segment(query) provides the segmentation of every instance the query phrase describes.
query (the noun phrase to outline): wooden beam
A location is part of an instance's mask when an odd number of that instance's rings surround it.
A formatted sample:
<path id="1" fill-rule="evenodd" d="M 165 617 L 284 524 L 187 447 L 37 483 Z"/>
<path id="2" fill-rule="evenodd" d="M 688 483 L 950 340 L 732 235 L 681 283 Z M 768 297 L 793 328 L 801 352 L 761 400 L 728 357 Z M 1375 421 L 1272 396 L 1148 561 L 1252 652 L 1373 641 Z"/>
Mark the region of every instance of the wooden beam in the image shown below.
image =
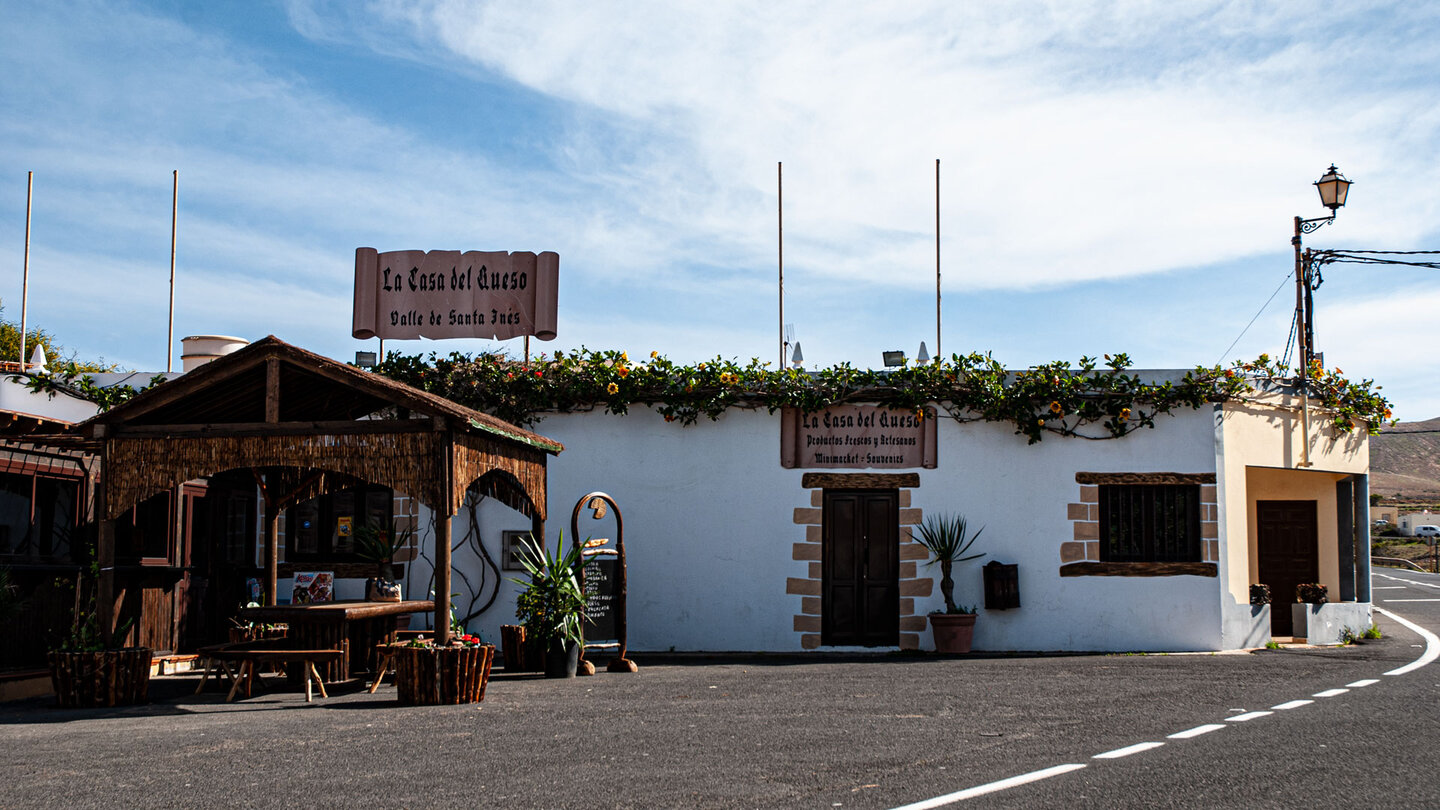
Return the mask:
<path id="1" fill-rule="evenodd" d="M 272 356 L 266 360 L 265 417 L 265 422 L 271 424 L 280 423 L 280 367 L 278 358 Z"/>
<path id="2" fill-rule="evenodd" d="M 258 422 L 156 425 L 116 425 L 111 435 L 115 437 L 138 438 L 174 438 L 264 436 L 305 436 L 409 433 L 430 431 L 434 429 L 429 420 L 377 420 L 354 420 L 270 423 Z"/>
<path id="3" fill-rule="evenodd" d="M 1191 576 L 1214 577 L 1218 576 L 1218 567 L 1216 563 L 1200 562 L 1078 562 L 1060 566 L 1059 572 L 1061 577 L 1092 576 L 1148 577 L 1177 576 Z"/>

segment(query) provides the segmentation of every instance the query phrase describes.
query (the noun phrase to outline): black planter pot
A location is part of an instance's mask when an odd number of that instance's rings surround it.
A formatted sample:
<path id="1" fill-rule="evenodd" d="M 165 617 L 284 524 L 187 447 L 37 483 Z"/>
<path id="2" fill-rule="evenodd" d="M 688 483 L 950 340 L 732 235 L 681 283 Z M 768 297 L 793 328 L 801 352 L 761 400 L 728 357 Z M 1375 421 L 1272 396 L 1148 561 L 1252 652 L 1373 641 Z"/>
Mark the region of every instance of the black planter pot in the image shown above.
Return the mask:
<path id="1" fill-rule="evenodd" d="M 545 677 L 550 678 L 571 678 L 576 677 L 579 662 L 580 644 L 573 642 L 555 642 L 547 650 L 545 656 Z"/>

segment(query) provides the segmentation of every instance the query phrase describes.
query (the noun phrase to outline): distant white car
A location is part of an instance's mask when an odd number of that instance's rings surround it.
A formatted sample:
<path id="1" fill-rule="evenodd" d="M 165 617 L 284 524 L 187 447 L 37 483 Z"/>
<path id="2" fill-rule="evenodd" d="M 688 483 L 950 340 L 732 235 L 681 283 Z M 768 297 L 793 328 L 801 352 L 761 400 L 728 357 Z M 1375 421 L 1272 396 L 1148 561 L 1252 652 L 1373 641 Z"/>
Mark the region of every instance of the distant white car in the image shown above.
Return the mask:
<path id="1" fill-rule="evenodd" d="M 1415 537 L 1440 538 L 1440 526 L 1432 525 L 1420 525 L 1415 528 Z"/>
<path id="2" fill-rule="evenodd" d="M 1374 521 L 1374 525 L 1381 526 L 1388 525 L 1389 523 L 1388 519 L 1384 518 L 1379 518 Z"/>

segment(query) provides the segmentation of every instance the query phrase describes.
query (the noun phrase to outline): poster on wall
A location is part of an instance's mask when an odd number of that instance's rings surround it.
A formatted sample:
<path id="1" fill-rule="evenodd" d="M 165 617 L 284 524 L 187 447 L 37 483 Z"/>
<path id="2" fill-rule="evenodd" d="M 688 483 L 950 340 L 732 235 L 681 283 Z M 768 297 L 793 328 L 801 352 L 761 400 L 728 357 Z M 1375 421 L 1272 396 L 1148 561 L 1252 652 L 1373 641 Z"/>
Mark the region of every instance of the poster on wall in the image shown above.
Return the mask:
<path id="1" fill-rule="evenodd" d="M 938 464 L 936 418 L 934 408 L 924 408 L 919 415 L 913 411 L 892 409 L 876 405 L 841 405 L 810 413 L 793 408 L 781 409 L 781 466 L 788 469 L 884 469 L 935 468 Z"/>
<path id="2" fill-rule="evenodd" d="M 329 602 L 333 600 L 333 589 L 334 581 L 333 572 L 295 572 L 293 582 L 291 604 L 308 604 Z"/>
<path id="3" fill-rule="evenodd" d="M 553 340 L 556 336 L 559 255 L 548 251 L 543 253 L 491 251 L 404 250 L 381 253 L 370 247 L 356 249 L 352 335 L 358 339 L 472 338 L 501 339 L 532 335 L 541 340 Z"/>

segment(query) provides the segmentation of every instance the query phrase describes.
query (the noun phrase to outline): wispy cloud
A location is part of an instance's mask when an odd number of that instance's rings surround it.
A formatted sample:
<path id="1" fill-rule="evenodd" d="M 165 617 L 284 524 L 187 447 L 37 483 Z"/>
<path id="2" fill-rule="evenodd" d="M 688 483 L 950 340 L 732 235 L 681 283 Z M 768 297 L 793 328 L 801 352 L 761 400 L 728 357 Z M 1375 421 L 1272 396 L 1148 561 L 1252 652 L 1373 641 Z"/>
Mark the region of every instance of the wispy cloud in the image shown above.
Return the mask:
<path id="1" fill-rule="evenodd" d="M 169 171 L 181 169 L 181 312 L 196 331 L 273 332 L 340 357 L 348 356 L 350 262 L 354 247 L 552 249 L 562 253 L 562 344 L 661 349 L 677 358 L 774 353 L 777 162 L 784 161 L 785 258 L 790 307 L 812 363 L 870 362 L 877 346 L 906 348 L 933 333 L 934 163 L 940 157 L 948 350 L 991 349 L 1022 362 L 1129 349 L 1146 365 L 1212 363 L 1287 271 L 1291 216 L 1322 214 L 1309 184 L 1332 160 L 1359 181 L 1339 225 L 1313 236 L 1316 244 L 1405 249 L 1440 243 L 1440 163 L 1439 12 L 1415 3 L 1259 7 L 1249 3 L 1038 2 L 905 4 L 348 2 L 296 0 L 247 10 L 247 24 L 274 26 L 258 34 L 213 8 L 137 3 L 9 4 L 0 65 L 10 80 L 0 103 L 0 152 L 10 177 L 37 170 L 36 271 L 84 279 L 85 289 L 39 280 L 32 301 L 49 312 L 85 314 L 57 330 L 71 343 L 143 362 L 151 350 L 131 349 L 90 297 L 155 313 L 154 270 L 168 263 Z M 1284 296 L 1233 353 L 1284 348 Z M 24 199 L 0 196 L 0 251 L 19 257 Z M 1327 319 L 1354 322 L 1368 313 L 1340 282 L 1321 293 Z M 1436 289 L 1414 278 L 1412 299 Z M 18 284 L 4 294 L 12 318 Z"/>

